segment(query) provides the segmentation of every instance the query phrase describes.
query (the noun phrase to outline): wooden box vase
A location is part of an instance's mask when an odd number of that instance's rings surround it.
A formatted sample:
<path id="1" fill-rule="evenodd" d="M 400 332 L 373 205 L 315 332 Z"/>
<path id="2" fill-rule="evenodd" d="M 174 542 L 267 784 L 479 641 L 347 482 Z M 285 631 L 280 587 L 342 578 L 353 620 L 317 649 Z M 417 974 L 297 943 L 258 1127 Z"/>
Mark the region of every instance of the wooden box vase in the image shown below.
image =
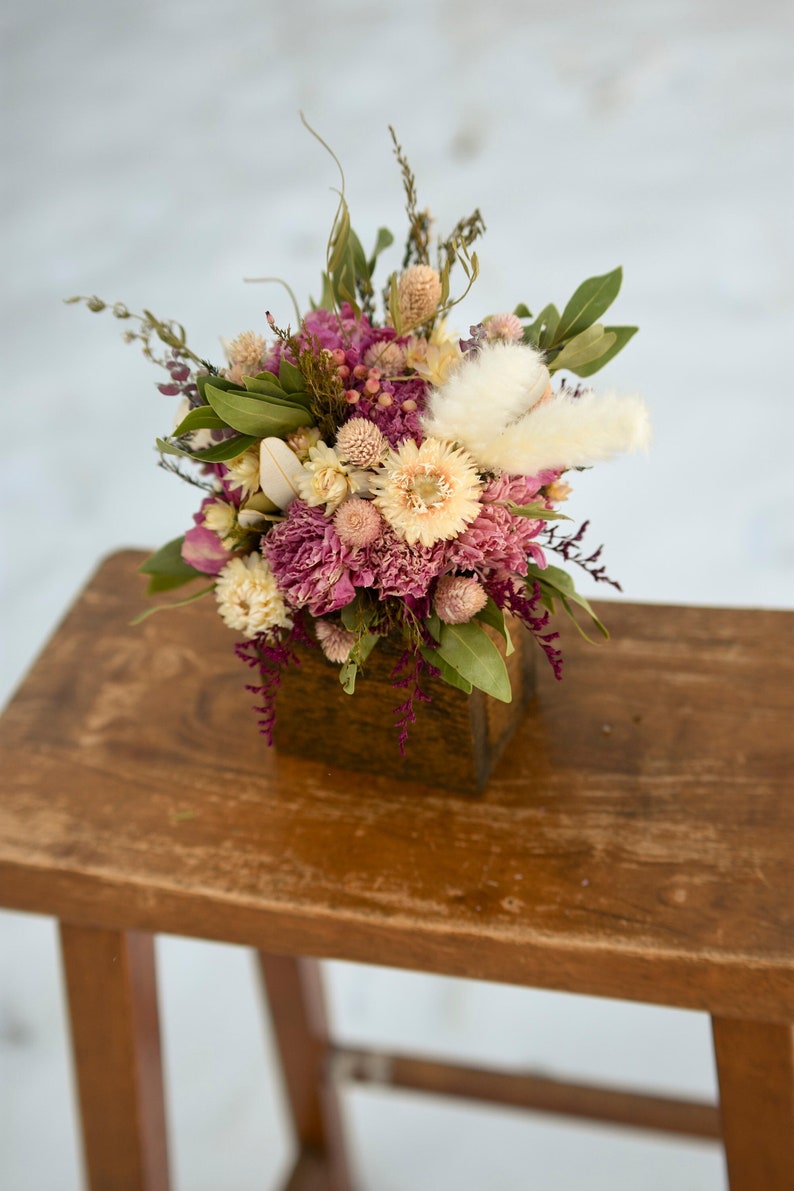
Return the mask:
<path id="1" fill-rule="evenodd" d="M 300 665 L 292 665 L 285 674 L 277 698 L 274 740 L 278 751 L 327 764 L 470 794 L 480 792 L 521 717 L 534 689 L 535 643 L 519 624 L 512 625 L 514 652 L 505 658 L 513 693 L 512 702 L 503 703 L 475 689 L 469 696 L 436 678 L 422 677 L 421 686 L 431 701 L 415 703 L 416 722 L 409 726 L 405 756 L 401 756 L 394 710 L 406 699 L 406 691 L 393 685 L 392 673 L 403 650 L 385 639 L 372 654 L 358 678 L 354 695 L 345 694 L 339 682 L 339 667 L 327 661 L 319 648 L 300 648 Z M 504 655 L 504 641 L 494 633 L 492 637 Z"/>

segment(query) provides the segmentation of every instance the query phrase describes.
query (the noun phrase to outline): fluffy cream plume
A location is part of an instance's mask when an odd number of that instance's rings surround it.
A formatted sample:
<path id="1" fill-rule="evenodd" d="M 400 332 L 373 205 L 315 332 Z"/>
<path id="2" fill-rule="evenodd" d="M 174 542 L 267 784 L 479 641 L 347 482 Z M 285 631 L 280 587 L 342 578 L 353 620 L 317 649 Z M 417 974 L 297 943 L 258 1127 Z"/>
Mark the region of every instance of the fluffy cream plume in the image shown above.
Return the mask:
<path id="1" fill-rule="evenodd" d="M 527 345 L 495 341 L 483 345 L 476 354 L 470 353 L 442 385 L 430 392 L 422 424 L 425 435 L 460 443 L 468 449 L 480 463 L 484 462 L 482 455 L 495 435 L 534 405 L 543 395 L 549 383 L 549 375 L 540 353 Z"/>
<path id="2" fill-rule="evenodd" d="M 587 466 L 625 451 L 644 449 L 651 439 L 647 408 L 638 396 L 598 395 L 589 390 L 576 397 L 565 390 L 551 394 L 548 374 L 540 354 L 528 345 L 496 342 L 486 344 L 454 373 L 446 383 L 431 392 L 422 425 L 425 434 L 462 444 L 475 458 L 480 468 L 530 476 L 543 469 Z"/>
<path id="3" fill-rule="evenodd" d="M 543 469 L 588 466 L 623 452 L 646 449 L 650 441 L 650 421 L 645 403 L 638 396 L 622 396 L 612 393 L 598 395 L 590 390 L 577 397 L 565 392 L 557 394 L 492 438 L 478 458 L 482 466 L 515 474 L 532 475 Z"/>

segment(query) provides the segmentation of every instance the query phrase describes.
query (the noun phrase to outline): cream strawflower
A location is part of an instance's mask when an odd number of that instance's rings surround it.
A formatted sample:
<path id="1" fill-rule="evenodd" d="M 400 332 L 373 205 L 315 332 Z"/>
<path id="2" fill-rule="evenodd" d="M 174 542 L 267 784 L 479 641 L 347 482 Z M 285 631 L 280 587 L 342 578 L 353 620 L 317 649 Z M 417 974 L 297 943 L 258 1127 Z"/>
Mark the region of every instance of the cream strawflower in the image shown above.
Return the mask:
<path id="1" fill-rule="evenodd" d="M 320 441 L 320 430 L 316 427 L 301 427 L 287 436 L 286 441 L 291 450 L 304 462 L 308 459 L 310 449 Z"/>
<path id="2" fill-rule="evenodd" d="M 268 633 L 277 628 L 290 628 L 292 623 L 268 562 L 259 553 L 253 553 L 244 558 L 234 557 L 220 571 L 215 591 L 219 612 L 227 626 L 249 638 Z"/>
<path id="3" fill-rule="evenodd" d="M 448 332 L 446 320 L 442 320 L 434 328 L 428 339 L 413 337 L 408 341 L 405 354 L 405 363 L 408 368 L 412 368 L 421 378 L 434 387 L 442 385 L 457 369 L 464 359 L 459 344 L 459 337 Z"/>
<path id="4" fill-rule="evenodd" d="M 225 541 L 235 528 L 237 519 L 235 507 L 224 501 L 216 500 L 206 506 L 203 518 L 204 527 L 216 533 L 225 545 L 230 545 Z"/>
<path id="5" fill-rule="evenodd" d="M 428 438 L 420 445 L 408 438 L 397 450 L 392 450 L 372 482 L 375 504 L 397 535 L 412 545 L 417 541 L 426 546 L 456 537 L 479 513 L 482 487 L 474 461 L 466 451 L 434 438 Z"/>
<path id="6" fill-rule="evenodd" d="M 326 505 L 326 516 L 331 516 L 341 503 L 350 495 L 367 490 L 369 477 L 364 472 L 352 469 L 343 463 L 335 451 L 323 442 L 319 442 L 309 450 L 309 459 L 304 464 L 303 472 L 297 477 L 296 482 L 301 498 L 310 506 Z"/>
<path id="7" fill-rule="evenodd" d="M 240 489 L 243 498 L 249 497 L 260 489 L 260 465 L 258 447 L 256 450 L 248 450 L 236 458 L 226 463 L 229 487 L 233 489 Z"/>

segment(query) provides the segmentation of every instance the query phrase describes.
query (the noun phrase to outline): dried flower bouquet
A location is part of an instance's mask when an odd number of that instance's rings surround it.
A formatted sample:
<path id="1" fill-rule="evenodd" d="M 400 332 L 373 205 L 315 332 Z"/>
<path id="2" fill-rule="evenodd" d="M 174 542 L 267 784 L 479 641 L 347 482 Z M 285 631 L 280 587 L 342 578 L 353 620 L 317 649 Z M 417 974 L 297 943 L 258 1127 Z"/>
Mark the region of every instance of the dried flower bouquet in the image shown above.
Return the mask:
<path id="1" fill-rule="evenodd" d="M 132 326 L 125 335 L 169 373 L 160 393 L 180 400 L 175 429 L 157 443 L 162 465 L 205 491 L 191 529 L 155 553 L 143 566 L 152 596 L 202 579 L 206 582 L 178 605 L 214 593 L 222 620 L 243 638 L 237 653 L 260 673 L 260 729 L 272 741 L 277 686 L 283 669 L 296 661 L 295 644 L 315 644 L 338 669 L 342 687 L 351 695 L 372 651 L 387 637 L 402 644 L 395 675 L 395 710 L 401 750 L 414 717 L 412 700 L 402 702 L 407 673 L 422 698 L 424 679 L 433 675 L 466 692 L 477 688 L 506 703 L 512 695 L 505 662 L 487 627 L 509 640 L 506 613 L 523 621 L 560 677 L 562 660 L 549 616 L 559 607 L 573 618 L 577 606 L 605 637 L 606 631 L 565 570 L 548 562 L 549 551 L 580 564 L 596 578 L 609 582 L 597 552 L 587 555 L 581 545 L 583 530 L 565 536 L 554 523 L 566 519 L 557 508 L 571 490 L 563 475 L 648 443 L 647 410 L 637 397 L 598 394 L 569 376 L 587 379 L 624 347 L 637 328 L 604 325 L 599 321 L 619 292 L 621 269 L 584 281 L 562 310 L 548 304 L 534 318 L 525 305 L 481 319 L 464 341 L 450 331 L 447 315 L 469 292 L 479 273 L 474 244 L 485 228 L 478 210 L 432 248 L 430 215 L 418 206 L 414 176 L 392 131 L 406 197 L 408 228 L 401 268 L 386 279 L 379 320 L 374 276 L 379 256 L 394 240 L 382 227 L 369 257 L 351 227 L 343 182 L 328 247 L 321 302 L 285 329 L 268 312 L 269 340 L 250 330 L 225 343 L 226 363 L 219 367 L 192 353 L 182 325 L 113 305 L 112 313 Z M 106 309 L 102 300 L 74 298 L 95 310 Z M 462 292 L 452 297 L 454 276 L 461 276 Z"/>

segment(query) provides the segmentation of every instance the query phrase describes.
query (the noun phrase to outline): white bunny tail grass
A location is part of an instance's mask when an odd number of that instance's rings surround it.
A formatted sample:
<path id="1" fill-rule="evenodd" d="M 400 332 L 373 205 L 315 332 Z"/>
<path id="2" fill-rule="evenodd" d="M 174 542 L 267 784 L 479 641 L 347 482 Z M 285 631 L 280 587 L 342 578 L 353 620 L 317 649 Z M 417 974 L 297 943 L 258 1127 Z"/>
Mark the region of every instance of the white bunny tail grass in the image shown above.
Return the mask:
<path id="1" fill-rule="evenodd" d="M 464 445 L 479 463 L 483 463 L 482 453 L 497 435 L 540 400 L 549 383 L 549 375 L 541 354 L 528 345 L 498 342 L 483 344 L 477 354 L 469 354 L 443 385 L 431 391 L 422 423 L 424 435 Z"/>
<path id="2" fill-rule="evenodd" d="M 638 396 L 622 396 L 611 393 L 599 395 L 587 390 L 578 397 L 563 392 L 519 419 L 500 434 L 492 436 L 478 456 L 481 465 L 514 474 L 531 475 L 543 469 L 587 466 L 620 453 L 647 449 L 651 436 L 649 415 L 644 403 Z"/>

